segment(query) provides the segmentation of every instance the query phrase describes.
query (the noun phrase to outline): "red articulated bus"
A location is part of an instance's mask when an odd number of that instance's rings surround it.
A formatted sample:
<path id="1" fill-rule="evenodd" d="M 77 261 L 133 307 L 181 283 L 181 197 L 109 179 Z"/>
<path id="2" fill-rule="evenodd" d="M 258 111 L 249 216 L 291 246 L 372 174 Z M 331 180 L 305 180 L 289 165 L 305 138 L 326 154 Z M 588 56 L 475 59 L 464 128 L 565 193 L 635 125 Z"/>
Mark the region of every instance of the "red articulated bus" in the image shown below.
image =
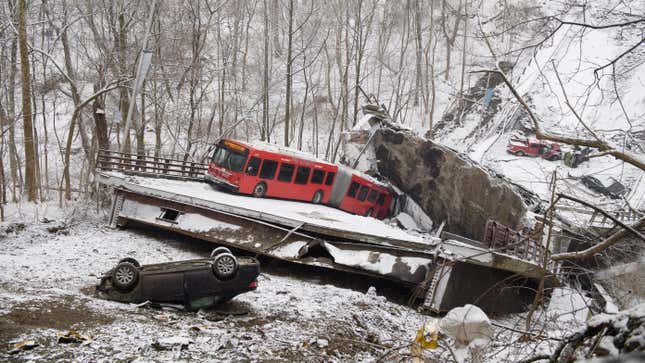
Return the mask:
<path id="1" fill-rule="evenodd" d="M 219 142 L 210 161 L 206 181 L 232 191 L 257 197 L 271 197 L 304 201 L 332 206 L 351 213 L 383 219 L 388 216 L 394 193 L 389 187 L 356 170 L 323 161 L 303 152 L 266 143 L 249 144 L 233 140 L 225 139 Z"/>

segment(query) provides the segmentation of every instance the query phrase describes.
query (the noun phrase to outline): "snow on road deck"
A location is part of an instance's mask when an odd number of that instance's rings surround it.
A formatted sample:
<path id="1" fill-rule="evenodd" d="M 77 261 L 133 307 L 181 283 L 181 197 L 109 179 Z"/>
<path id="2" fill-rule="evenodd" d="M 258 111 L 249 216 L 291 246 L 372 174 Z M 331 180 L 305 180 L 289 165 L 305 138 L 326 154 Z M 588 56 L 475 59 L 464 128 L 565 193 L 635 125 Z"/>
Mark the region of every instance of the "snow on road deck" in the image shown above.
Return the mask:
<path id="1" fill-rule="evenodd" d="M 176 198 L 189 198 L 192 204 L 205 206 L 214 205 L 224 206 L 252 214 L 258 214 L 287 222 L 299 222 L 311 226 L 359 235 L 421 244 L 430 244 L 421 236 L 412 234 L 374 218 L 355 215 L 330 207 L 308 203 L 266 198 L 257 198 L 220 191 L 203 182 L 176 180 L 126 175 L 115 172 L 102 172 L 101 175 L 107 184 L 124 187 L 129 190 L 162 196 L 172 196 Z M 311 229 L 303 225 L 302 230 Z"/>

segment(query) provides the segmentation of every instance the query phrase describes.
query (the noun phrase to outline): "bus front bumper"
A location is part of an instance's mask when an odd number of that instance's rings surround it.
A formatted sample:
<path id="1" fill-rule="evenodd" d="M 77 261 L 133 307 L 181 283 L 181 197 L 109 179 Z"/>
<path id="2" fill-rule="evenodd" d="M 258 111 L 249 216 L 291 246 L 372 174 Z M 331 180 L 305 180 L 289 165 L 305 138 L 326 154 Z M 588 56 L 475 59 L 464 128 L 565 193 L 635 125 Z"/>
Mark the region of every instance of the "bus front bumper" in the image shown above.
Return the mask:
<path id="1" fill-rule="evenodd" d="M 210 184 L 224 189 L 235 193 L 239 192 L 239 186 L 234 185 L 224 180 L 218 178 L 209 173 L 205 173 L 205 180 Z"/>

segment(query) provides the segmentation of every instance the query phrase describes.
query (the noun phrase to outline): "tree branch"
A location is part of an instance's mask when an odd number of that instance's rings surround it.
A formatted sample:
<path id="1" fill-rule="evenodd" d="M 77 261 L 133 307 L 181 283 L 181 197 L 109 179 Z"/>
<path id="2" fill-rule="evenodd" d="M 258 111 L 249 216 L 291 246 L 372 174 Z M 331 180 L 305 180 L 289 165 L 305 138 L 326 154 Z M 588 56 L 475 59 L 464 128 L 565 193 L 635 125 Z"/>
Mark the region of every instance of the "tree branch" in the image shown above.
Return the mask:
<path id="1" fill-rule="evenodd" d="M 574 197 L 559 193 L 558 196 L 560 198 L 564 198 L 583 205 L 593 209 L 604 215 L 622 228 L 626 229 L 636 236 L 640 238 L 641 240 L 645 241 L 645 237 L 635 229 L 630 226 L 625 224 L 621 221 L 616 218 L 609 213 L 587 202 Z"/>
<path id="2" fill-rule="evenodd" d="M 565 21 L 563 21 L 557 18 L 553 19 L 564 25 L 570 25 L 577 26 L 594 29 L 605 29 L 617 27 L 623 27 L 632 25 L 640 23 L 645 23 L 645 18 L 641 18 L 634 20 L 622 23 L 618 23 L 603 25 L 595 25 L 584 23 Z"/>
<path id="3" fill-rule="evenodd" d="M 558 261 L 568 259 L 581 259 L 590 257 L 597 253 L 602 251 L 618 242 L 631 233 L 629 229 L 621 229 L 621 230 L 611 235 L 601 242 L 600 243 L 589 248 L 581 251 L 561 253 L 552 255 L 551 258 L 554 261 Z M 630 226 L 631 229 L 639 229 L 645 227 L 645 217 L 642 218 L 636 223 Z"/>
<path id="4" fill-rule="evenodd" d="M 612 66 L 617 62 L 623 57 L 628 54 L 634 50 L 639 46 L 643 44 L 645 44 L 645 39 L 641 39 L 640 41 L 633 46 L 626 50 L 618 56 L 608 63 L 598 68 L 594 69 L 594 75 L 598 80 L 598 72 L 607 67 Z"/>

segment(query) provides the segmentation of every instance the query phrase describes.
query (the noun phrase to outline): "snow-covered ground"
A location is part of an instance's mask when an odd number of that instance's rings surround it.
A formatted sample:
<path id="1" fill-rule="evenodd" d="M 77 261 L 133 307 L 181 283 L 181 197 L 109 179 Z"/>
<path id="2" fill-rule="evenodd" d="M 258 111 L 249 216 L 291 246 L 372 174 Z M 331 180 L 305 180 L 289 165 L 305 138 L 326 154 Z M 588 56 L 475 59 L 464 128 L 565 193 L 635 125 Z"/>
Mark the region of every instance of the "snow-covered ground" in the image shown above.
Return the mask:
<path id="1" fill-rule="evenodd" d="M 134 257 L 144 264 L 149 263 L 203 257 L 209 253 L 213 245 L 184 238 L 146 231 L 110 229 L 105 224 L 105 211 L 96 212 L 95 207 L 79 205 L 62 210 L 46 205 L 8 206 L 8 222 L 0 224 L 0 339 L 3 345 L 0 355 L 4 359 L 43 361 L 73 359 L 78 361 L 183 360 L 241 360 L 374 361 L 387 354 L 387 360 L 405 358 L 422 322 L 430 318 L 413 309 L 387 299 L 364 282 L 354 279 L 329 279 L 325 270 L 287 271 L 269 267 L 260 277 L 258 290 L 237 297 L 226 305 L 195 313 L 152 309 L 98 299 L 93 292 L 99 276 L 124 256 Z M 493 361 L 512 362 L 538 348 L 546 349 L 549 343 L 507 345 L 514 332 L 496 328 L 489 355 Z M 75 330 L 91 340 L 84 344 L 57 344 L 57 334 Z M 15 341 L 32 340 L 40 346 L 14 355 L 7 354 Z M 508 326 L 521 325 L 522 315 L 500 317 L 501 323 Z M 443 348 L 425 351 L 424 356 L 445 359 L 449 352 Z"/>
<path id="2" fill-rule="evenodd" d="M 387 301 L 384 297 L 326 284 L 315 283 L 316 277 L 306 281 L 293 277 L 262 273 L 258 290 L 239 296 L 225 306 L 214 310 L 191 313 L 153 310 L 97 299 L 92 292 L 101 273 L 111 268 L 121 257 L 132 256 L 144 264 L 156 262 L 203 257 L 209 253 L 211 245 L 155 234 L 107 228 L 101 216 L 79 211 L 70 223 L 70 227 L 52 234 L 46 229 L 59 225 L 58 221 L 43 223 L 43 218 L 59 219 L 63 216 L 58 210 L 40 211 L 38 218 L 41 222 L 33 223 L 34 214 L 18 215 L 16 210 L 10 210 L 9 218 L 15 222 L 21 220 L 27 224 L 24 230 L 0 234 L 0 329 L 4 355 L 11 340 L 31 339 L 41 345 L 30 351 L 22 352 L 15 358 L 45 360 L 72 358 L 84 361 L 92 359 L 129 360 L 139 357 L 156 360 L 193 359 L 288 359 L 343 360 L 376 358 L 388 347 L 410 342 L 424 317 L 412 309 Z M 88 345 L 65 345 L 56 343 L 56 333 L 71 330 L 93 338 Z M 216 312 L 223 309 L 233 311 L 233 316 Z M 1 230 L 16 224 L 4 223 Z M 180 350 L 182 342 L 187 348 Z"/>

